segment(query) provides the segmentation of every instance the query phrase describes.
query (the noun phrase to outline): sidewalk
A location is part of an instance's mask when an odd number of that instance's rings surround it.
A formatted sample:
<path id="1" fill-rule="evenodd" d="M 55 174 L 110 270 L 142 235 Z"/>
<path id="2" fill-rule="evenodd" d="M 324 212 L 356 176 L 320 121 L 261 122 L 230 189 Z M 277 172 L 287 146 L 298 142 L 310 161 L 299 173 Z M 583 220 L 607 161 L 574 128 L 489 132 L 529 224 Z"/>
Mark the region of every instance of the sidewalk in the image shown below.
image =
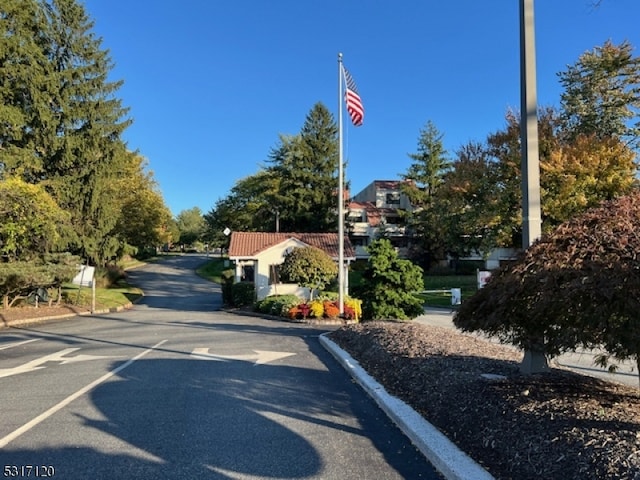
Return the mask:
<path id="1" fill-rule="evenodd" d="M 550 366 L 568 368 L 580 374 L 593 376 L 609 381 L 637 387 L 639 382 L 638 373 L 635 367 L 635 362 L 630 361 L 620 362 L 618 372 L 614 373 L 610 373 L 606 370 L 594 364 L 594 358 L 600 351 L 577 350 L 579 351 L 566 353 L 550 361 Z M 412 321 L 426 325 L 457 329 L 453 324 L 454 310 L 447 308 L 425 308 L 425 313 Z M 487 339 L 488 341 L 499 343 L 496 339 Z"/>

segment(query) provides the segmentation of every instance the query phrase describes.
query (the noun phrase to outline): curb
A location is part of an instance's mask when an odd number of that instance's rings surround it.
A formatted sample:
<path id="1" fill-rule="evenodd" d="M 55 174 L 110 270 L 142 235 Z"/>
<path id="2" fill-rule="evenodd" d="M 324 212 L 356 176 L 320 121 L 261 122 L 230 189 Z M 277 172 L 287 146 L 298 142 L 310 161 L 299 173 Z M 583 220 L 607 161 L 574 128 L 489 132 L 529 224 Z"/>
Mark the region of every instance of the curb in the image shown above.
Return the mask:
<path id="1" fill-rule="evenodd" d="M 391 395 L 372 377 L 346 352 L 328 338 L 328 333 L 320 334 L 320 342 L 350 374 L 367 393 L 434 466 L 448 480 L 496 480 L 489 473 L 476 462 L 462 451 L 444 435 L 409 406 L 398 398 Z"/>
<path id="2" fill-rule="evenodd" d="M 92 311 L 75 312 L 57 315 L 30 318 L 22 320 L 6 321 L 0 321 L 0 329 L 41 323 L 48 321 L 69 318 L 79 316 L 86 316 L 97 315 L 120 312 L 131 308 L 133 306 L 132 302 L 124 305 L 98 310 Z"/>

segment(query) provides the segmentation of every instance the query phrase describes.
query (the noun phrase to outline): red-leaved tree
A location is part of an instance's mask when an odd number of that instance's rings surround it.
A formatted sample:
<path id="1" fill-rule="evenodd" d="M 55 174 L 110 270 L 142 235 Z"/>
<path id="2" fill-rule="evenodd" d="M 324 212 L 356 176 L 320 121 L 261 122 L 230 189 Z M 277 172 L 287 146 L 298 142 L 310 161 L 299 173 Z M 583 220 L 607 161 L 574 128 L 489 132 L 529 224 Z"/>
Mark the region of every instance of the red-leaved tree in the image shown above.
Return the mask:
<path id="1" fill-rule="evenodd" d="M 607 353 L 599 358 L 602 365 L 607 365 L 611 357 L 621 360 L 633 358 L 640 367 L 640 192 L 636 191 L 630 195 L 606 202 L 564 223 L 535 243 L 513 264 L 494 272 L 488 284 L 475 295 L 463 303 L 454 319 L 454 325 L 465 331 L 480 331 L 526 350 L 540 351 L 551 357 L 579 347 L 600 347 Z"/>

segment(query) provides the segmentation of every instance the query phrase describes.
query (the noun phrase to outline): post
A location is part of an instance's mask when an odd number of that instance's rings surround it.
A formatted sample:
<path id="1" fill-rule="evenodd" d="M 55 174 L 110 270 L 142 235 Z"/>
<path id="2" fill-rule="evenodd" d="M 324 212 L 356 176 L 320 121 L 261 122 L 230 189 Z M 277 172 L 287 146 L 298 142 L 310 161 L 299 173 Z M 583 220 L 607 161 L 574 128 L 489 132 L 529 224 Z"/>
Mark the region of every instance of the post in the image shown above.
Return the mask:
<path id="1" fill-rule="evenodd" d="M 520 122 L 521 136 L 522 201 L 523 219 L 523 248 L 527 249 L 541 236 L 541 216 L 540 193 L 538 135 L 536 78 L 535 37 L 534 8 L 532 0 L 520 0 L 520 46 L 521 54 L 520 58 L 521 76 L 521 118 Z M 548 363 L 543 353 L 538 351 L 526 351 L 520 368 L 522 372 L 527 374 L 542 371 L 548 369 Z"/>
<path id="2" fill-rule="evenodd" d="M 92 279 L 91 283 L 92 293 L 91 313 L 94 314 L 96 310 L 96 292 L 95 279 Z"/>
<path id="3" fill-rule="evenodd" d="M 338 177 L 338 190 L 337 194 L 338 200 L 338 237 L 339 247 L 338 270 L 339 297 L 338 301 L 339 311 L 341 317 L 344 313 L 344 279 L 345 275 L 344 268 L 344 186 L 343 159 L 343 118 L 342 111 L 343 98 L 342 88 L 343 78 L 342 55 L 340 52 L 338 55 L 339 77 L 339 115 L 339 154 Z"/>
<path id="4" fill-rule="evenodd" d="M 541 234 L 541 217 L 540 194 L 539 165 L 537 105 L 534 17 L 533 0 L 521 0 L 521 126 L 522 183 L 523 203 L 523 248 L 528 249 Z"/>

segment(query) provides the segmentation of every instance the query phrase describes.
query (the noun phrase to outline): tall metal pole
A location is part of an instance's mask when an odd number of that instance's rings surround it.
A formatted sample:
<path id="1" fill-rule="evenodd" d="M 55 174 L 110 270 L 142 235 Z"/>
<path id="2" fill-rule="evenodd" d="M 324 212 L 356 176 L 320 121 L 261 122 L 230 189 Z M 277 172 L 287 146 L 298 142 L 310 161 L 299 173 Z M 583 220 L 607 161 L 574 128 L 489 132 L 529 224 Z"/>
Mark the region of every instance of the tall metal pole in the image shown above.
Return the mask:
<path id="1" fill-rule="evenodd" d="M 344 312 L 344 279 L 345 275 L 344 268 L 344 189 L 343 156 L 343 125 L 342 104 L 343 100 L 342 85 L 342 80 L 343 76 L 342 69 L 342 54 L 338 53 L 339 89 L 339 147 L 338 184 L 338 190 L 337 194 L 338 200 L 338 234 L 339 248 L 338 271 L 339 295 L 338 304 L 341 317 Z"/>
<path id="2" fill-rule="evenodd" d="M 521 146 L 522 168 L 523 218 L 523 248 L 528 249 L 541 234 L 541 216 L 539 166 L 538 133 L 536 80 L 536 58 L 534 24 L 534 13 L 533 0 L 520 0 L 521 70 Z"/>
<path id="3" fill-rule="evenodd" d="M 523 248 L 527 249 L 541 236 L 541 230 L 540 180 L 539 167 L 538 129 L 536 82 L 535 36 L 534 11 L 533 0 L 520 0 L 520 41 L 521 55 L 520 59 L 521 73 L 521 151 L 523 230 Z M 546 358 L 542 352 L 533 350 L 526 350 L 520 368 L 523 373 L 528 374 L 542 371 L 548 369 L 548 364 Z M 536 339 L 542 341 L 545 339 Z"/>

